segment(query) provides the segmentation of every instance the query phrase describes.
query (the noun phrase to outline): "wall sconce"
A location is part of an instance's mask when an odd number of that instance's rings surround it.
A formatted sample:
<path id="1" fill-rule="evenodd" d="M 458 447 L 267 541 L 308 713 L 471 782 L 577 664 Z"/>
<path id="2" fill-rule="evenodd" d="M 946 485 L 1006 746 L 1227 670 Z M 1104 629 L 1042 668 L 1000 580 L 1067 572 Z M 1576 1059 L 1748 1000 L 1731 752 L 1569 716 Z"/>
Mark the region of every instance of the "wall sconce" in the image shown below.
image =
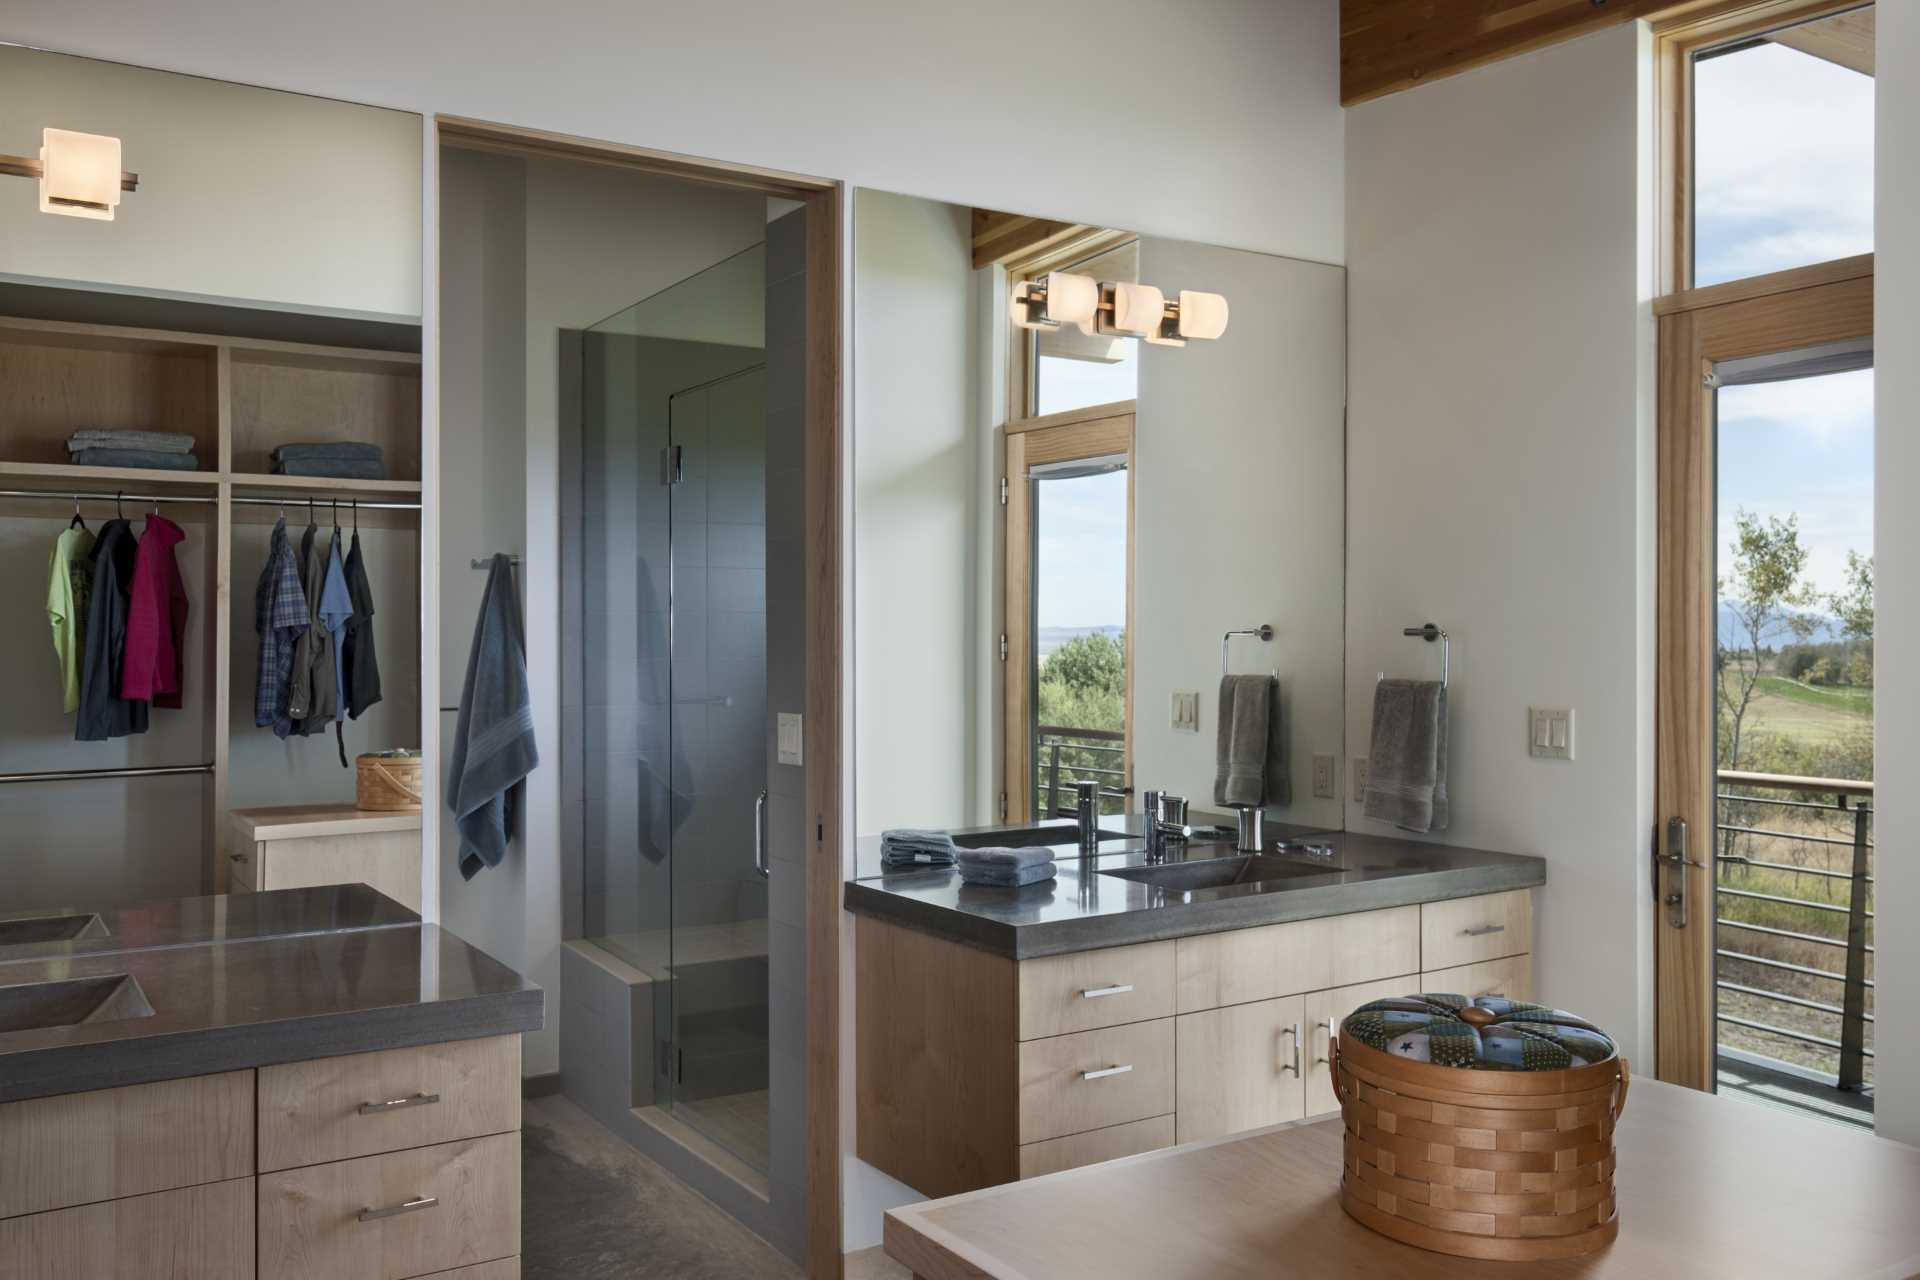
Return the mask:
<path id="1" fill-rule="evenodd" d="M 1108 283 L 1069 273 L 1055 272 L 1013 286 L 1010 304 L 1012 324 L 1022 329 L 1051 330 L 1073 323 L 1085 333 L 1139 338 L 1156 345 L 1184 346 L 1187 339 L 1217 340 L 1226 330 L 1229 313 L 1228 302 L 1221 294 L 1183 290 L 1171 304 L 1157 287 L 1128 282 Z"/>
<path id="2" fill-rule="evenodd" d="M 38 179 L 41 212 L 112 221 L 122 192 L 138 190 L 138 175 L 121 171 L 121 141 L 117 137 L 46 128 L 38 160 L 26 157 L 0 155 L 0 173 Z"/>

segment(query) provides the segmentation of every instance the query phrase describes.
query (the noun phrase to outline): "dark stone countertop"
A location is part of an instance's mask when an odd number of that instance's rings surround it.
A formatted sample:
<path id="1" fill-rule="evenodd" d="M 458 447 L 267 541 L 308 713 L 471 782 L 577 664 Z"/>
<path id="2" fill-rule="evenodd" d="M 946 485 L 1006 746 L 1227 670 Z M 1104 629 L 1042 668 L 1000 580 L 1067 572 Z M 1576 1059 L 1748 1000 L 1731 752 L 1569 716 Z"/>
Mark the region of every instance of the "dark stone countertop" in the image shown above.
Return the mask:
<path id="1" fill-rule="evenodd" d="M 1108 875 L 1101 871 L 1149 865 L 1139 839 L 1104 841 L 1099 855 L 1084 859 L 1072 844 L 1057 848 L 1056 879 L 1015 889 L 967 885 L 951 867 L 864 876 L 846 882 L 844 900 L 847 910 L 934 933 L 1017 959 L 1022 959 L 1484 894 L 1544 884 L 1547 866 L 1543 858 L 1346 832 L 1318 832 L 1304 838 L 1333 848 L 1329 859 L 1280 853 L 1291 864 L 1324 872 L 1289 878 L 1264 887 L 1240 885 L 1183 893 Z M 1169 861 L 1235 856 L 1231 842 L 1191 842 Z M 1269 857 L 1277 840 L 1302 837 L 1269 829 Z"/>
<path id="2" fill-rule="evenodd" d="M 543 992 L 494 959 L 367 888 L 357 885 L 204 898 L 101 914 L 111 928 L 141 919 L 159 922 L 151 933 L 116 931 L 122 950 L 99 950 L 93 937 L 72 945 L 93 948 L 53 957 L 0 959 L 0 991 L 23 984 L 128 976 L 137 982 L 152 1015 L 0 1032 L 0 1102 L 390 1048 L 537 1030 L 543 1023 Z"/>

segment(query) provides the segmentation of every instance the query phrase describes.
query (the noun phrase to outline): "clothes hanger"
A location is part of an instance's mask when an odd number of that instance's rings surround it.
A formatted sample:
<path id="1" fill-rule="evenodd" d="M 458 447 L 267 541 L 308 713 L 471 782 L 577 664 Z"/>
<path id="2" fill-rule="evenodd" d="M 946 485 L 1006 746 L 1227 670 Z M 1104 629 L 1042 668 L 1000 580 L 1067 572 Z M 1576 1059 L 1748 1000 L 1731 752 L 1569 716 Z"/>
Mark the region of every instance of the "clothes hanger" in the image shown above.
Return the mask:
<path id="1" fill-rule="evenodd" d="M 353 500 L 351 504 L 352 526 L 352 533 L 357 538 L 358 531 L 357 516 L 357 500 Z"/>
<path id="2" fill-rule="evenodd" d="M 338 508 L 337 497 L 331 501 L 332 511 L 333 531 L 336 535 L 340 533 L 340 526 L 338 520 Z"/>
<path id="3" fill-rule="evenodd" d="M 116 491 L 115 499 L 116 505 L 116 518 L 124 521 L 123 496 L 123 491 Z"/>
<path id="4" fill-rule="evenodd" d="M 75 494 L 73 498 L 74 509 L 69 528 L 78 528 L 82 530 L 87 530 L 87 526 L 81 512 L 79 495 Z"/>

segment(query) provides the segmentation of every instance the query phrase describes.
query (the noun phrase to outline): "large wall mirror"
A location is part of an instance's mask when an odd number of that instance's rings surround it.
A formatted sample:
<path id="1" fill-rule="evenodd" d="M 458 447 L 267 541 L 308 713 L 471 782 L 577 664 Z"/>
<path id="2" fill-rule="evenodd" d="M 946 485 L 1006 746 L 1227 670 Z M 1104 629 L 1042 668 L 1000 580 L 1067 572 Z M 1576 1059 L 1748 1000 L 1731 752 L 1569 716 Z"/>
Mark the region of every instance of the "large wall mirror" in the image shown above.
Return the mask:
<path id="1" fill-rule="evenodd" d="M 1271 829 L 1343 827 L 1345 271 L 1335 266 L 862 189 L 855 201 L 854 457 L 856 570 L 858 830 L 1018 823 L 1071 811 L 1075 780 L 1097 780 L 1113 813 L 1149 789 L 1185 795 L 1195 811 L 1214 810 L 1223 675 L 1270 675 L 1278 689 L 1276 759 L 1261 801 Z"/>
<path id="2" fill-rule="evenodd" d="M 0 45 L 0 584 L 21 606 L 0 630 L 0 656 L 14 676 L 0 692 L 0 912 L 68 905 L 98 908 L 225 889 L 279 887 L 234 842 L 236 810 L 353 803 L 357 754 L 420 747 L 421 117 L 410 114 L 18 47 Z M 333 643 L 361 668 L 342 666 L 333 700 L 289 717 L 276 664 L 289 630 L 255 614 L 279 538 L 296 554 L 309 527 L 315 543 L 297 573 L 330 561 L 334 529 L 341 530 L 343 580 L 356 579 Z M 165 595 L 155 652 L 129 645 L 121 628 L 149 602 Z M 171 562 L 158 587 L 143 588 L 134 570 L 149 553 Z M 418 905 L 418 830 L 413 835 L 411 905 Z"/>

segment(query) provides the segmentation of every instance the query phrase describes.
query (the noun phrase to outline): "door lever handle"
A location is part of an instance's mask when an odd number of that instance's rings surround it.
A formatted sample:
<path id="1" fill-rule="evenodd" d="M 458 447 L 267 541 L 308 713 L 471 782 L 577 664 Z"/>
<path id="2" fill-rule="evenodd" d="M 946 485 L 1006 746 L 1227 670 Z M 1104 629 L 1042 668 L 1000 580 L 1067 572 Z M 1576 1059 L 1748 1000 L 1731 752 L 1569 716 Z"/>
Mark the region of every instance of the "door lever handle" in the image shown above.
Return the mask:
<path id="1" fill-rule="evenodd" d="M 1689 921 L 1687 889 L 1689 868 L 1707 869 L 1705 864 L 1689 856 L 1689 824 L 1682 818 L 1676 816 L 1669 819 L 1666 830 L 1666 852 L 1656 855 L 1658 862 L 1665 864 L 1669 871 L 1667 892 L 1662 896 L 1662 903 L 1668 910 L 1668 920 L 1671 927 L 1679 929 L 1687 928 Z"/>

